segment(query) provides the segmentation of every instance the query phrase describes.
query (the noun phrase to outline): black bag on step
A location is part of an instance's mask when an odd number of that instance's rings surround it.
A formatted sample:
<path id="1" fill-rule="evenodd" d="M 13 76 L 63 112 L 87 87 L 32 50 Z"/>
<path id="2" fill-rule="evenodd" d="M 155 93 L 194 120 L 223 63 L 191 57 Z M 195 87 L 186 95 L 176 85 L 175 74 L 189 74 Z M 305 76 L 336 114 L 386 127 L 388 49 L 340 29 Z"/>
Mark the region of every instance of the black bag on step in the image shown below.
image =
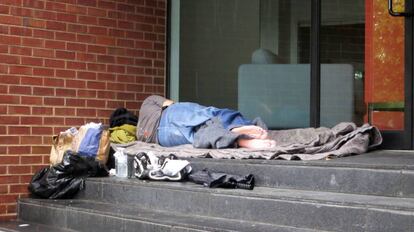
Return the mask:
<path id="1" fill-rule="evenodd" d="M 77 156 L 75 152 L 69 150 L 64 153 L 62 162 L 53 166 L 44 168 L 34 174 L 28 188 L 31 193 L 36 196 L 41 198 L 58 199 L 66 199 L 71 198 L 80 190 L 84 188 L 85 178 L 89 176 L 107 176 L 108 174 L 107 170 L 98 163 L 94 158 Z"/>

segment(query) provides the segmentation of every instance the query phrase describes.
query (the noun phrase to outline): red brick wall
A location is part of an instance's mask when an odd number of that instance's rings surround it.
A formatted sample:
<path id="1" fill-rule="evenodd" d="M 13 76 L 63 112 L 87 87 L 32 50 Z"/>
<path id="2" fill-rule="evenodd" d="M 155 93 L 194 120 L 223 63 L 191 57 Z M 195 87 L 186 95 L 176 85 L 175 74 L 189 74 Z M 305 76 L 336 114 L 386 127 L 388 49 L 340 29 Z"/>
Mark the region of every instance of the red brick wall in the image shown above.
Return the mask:
<path id="1" fill-rule="evenodd" d="M 16 199 L 27 196 L 27 186 L 33 173 L 49 162 L 51 136 L 72 126 L 79 126 L 90 121 L 107 123 L 110 113 L 117 107 L 123 106 L 136 112 L 144 98 L 152 93 L 164 94 L 165 79 L 166 0 L 0 0 L 0 221 L 15 218 L 16 212 Z"/>

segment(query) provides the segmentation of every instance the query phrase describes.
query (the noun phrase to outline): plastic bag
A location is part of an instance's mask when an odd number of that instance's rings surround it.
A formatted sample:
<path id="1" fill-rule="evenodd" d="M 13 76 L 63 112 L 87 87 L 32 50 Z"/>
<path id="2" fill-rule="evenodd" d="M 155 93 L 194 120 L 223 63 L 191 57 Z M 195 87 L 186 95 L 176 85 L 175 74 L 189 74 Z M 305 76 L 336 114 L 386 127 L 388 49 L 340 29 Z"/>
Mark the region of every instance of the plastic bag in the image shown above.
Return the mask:
<path id="1" fill-rule="evenodd" d="M 29 191 L 33 194 L 41 198 L 58 199 L 72 198 L 79 190 L 84 188 L 84 179 L 80 178 L 76 178 L 71 176 L 67 177 L 60 177 L 56 170 L 52 167 L 47 167 L 42 169 L 34 175 L 30 184 L 29 185 Z"/>
<path id="2" fill-rule="evenodd" d="M 106 164 L 109 155 L 110 135 L 109 130 L 105 129 L 101 123 L 91 123 L 93 122 L 81 126 L 78 131 L 75 127 L 73 127 L 53 137 L 52 146 L 50 157 L 51 165 L 55 165 L 61 162 L 65 151 L 70 150 L 76 151 L 80 156 L 93 157 L 102 164 Z"/>
<path id="3" fill-rule="evenodd" d="M 93 157 L 102 164 L 106 164 L 108 157 L 109 153 L 110 135 L 109 131 L 104 128 L 101 123 L 93 123 L 91 122 L 80 127 L 77 135 L 75 147 L 75 151 L 81 156 L 88 157 Z"/>
<path id="4" fill-rule="evenodd" d="M 39 171 L 33 176 L 28 188 L 31 193 L 41 198 L 58 199 L 63 199 L 72 198 L 79 190 L 84 189 L 85 177 L 90 176 L 107 176 L 108 173 L 104 167 L 92 158 L 78 156 L 72 151 L 69 150 L 64 153 L 62 162 L 53 166 L 44 168 Z"/>
<path id="5" fill-rule="evenodd" d="M 73 127 L 65 131 L 61 132 L 57 135 L 53 136 L 52 141 L 52 146 L 50 154 L 50 164 L 55 165 L 61 162 L 63 158 L 64 152 L 67 150 L 75 150 L 76 136 L 78 132 L 79 131 L 75 128 Z"/>

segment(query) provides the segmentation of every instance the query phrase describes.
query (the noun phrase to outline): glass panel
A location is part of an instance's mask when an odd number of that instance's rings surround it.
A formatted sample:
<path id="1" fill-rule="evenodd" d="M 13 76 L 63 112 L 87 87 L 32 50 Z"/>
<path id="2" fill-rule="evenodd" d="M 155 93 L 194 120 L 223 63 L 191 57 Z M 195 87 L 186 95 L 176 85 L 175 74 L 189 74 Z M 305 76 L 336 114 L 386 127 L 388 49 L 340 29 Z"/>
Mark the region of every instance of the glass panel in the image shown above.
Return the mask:
<path id="1" fill-rule="evenodd" d="M 332 126 L 342 121 L 354 121 L 359 125 L 366 122 L 370 122 L 383 130 L 403 130 L 404 88 L 404 40 L 403 19 L 389 16 L 387 9 L 387 1 L 381 0 L 322 0 L 321 52 L 321 126 Z M 401 11 L 402 1 L 394 1 L 395 9 Z"/>
<path id="2" fill-rule="evenodd" d="M 363 123 L 366 110 L 364 102 L 364 82 L 365 36 L 365 6 L 364 1 L 358 0 L 321 0 L 321 33 L 320 37 L 321 53 L 321 112 L 320 116 L 321 126 L 333 126 L 340 122 L 348 122 L 352 121 L 359 125 Z"/>
<path id="3" fill-rule="evenodd" d="M 270 128 L 281 128 L 304 127 L 309 126 L 310 67 L 309 63 L 310 51 L 309 47 L 310 39 L 309 32 L 303 32 L 299 30 L 301 26 L 309 28 L 310 22 L 310 0 L 180 0 L 180 10 L 179 79 L 179 101 L 192 101 L 207 105 L 237 109 L 249 118 L 260 116 Z"/>

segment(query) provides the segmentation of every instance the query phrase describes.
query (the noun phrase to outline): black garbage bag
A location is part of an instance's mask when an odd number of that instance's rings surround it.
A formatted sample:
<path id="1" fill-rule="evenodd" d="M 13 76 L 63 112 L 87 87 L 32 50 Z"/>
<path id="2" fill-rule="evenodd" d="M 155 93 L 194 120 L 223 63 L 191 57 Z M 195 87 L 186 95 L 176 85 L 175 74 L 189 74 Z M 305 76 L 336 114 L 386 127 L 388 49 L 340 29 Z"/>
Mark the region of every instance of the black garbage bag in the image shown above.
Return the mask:
<path id="1" fill-rule="evenodd" d="M 251 174 L 244 176 L 228 174 L 224 173 L 212 172 L 204 168 L 203 170 L 192 173 L 187 178 L 194 183 L 201 184 L 207 187 L 214 188 L 218 187 L 227 188 L 239 188 L 244 189 L 253 190 L 254 186 L 254 176 Z"/>
<path id="2" fill-rule="evenodd" d="M 108 174 L 107 170 L 92 157 L 83 157 L 79 156 L 74 152 L 69 150 L 64 153 L 62 162 L 53 166 L 44 168 L 34 174 L 28 188 L 31 193 L 36 196 L 41 198 L 58 199 L 66 199 L 71 198 L 80 190 L 84 188 L 85 182 L 85 178 L 89 176 L 107 176 Z"/>
<path id="3" fill-rule="evenodd" d="M 63 199 L 72 198 L 79 190 L 84 188 L 84 179 L 71 176 L 63 177 L 59 175 L 59 171 L 51 167 L 47 167 L 42 169 L 34 175 L 29 185 L 29 191 L 34 195 L 41 198 L 58 199 Z"/>

